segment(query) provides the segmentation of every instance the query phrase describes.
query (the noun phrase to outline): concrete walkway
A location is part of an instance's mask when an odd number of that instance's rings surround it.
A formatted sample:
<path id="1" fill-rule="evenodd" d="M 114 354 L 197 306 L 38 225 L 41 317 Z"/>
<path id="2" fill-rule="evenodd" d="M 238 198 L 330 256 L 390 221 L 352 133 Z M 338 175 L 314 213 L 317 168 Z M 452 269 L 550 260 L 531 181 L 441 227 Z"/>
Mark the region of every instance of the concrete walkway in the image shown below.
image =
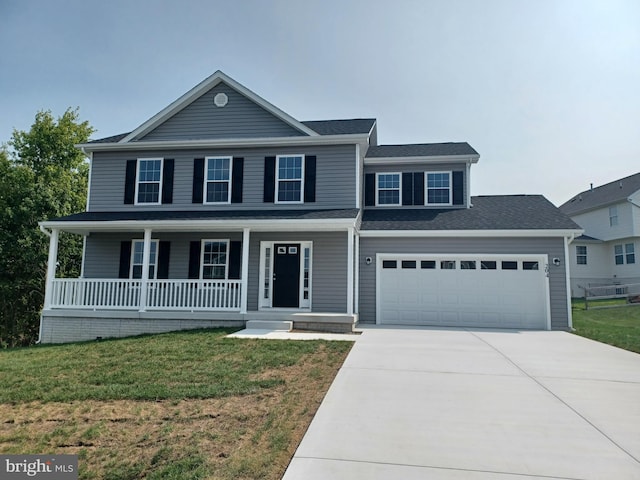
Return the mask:
<path id="1" fill-rule="evenodd" d="M 535 478 L 550 479 L 640 479 L 640 355 L 595 342 L 564 332 L 479 331 L 419 328 L 366 328 L 356 343 L 326 396 L 283 478 L 287 480 L 366 479 L 421 479 L 522 480 Z"/>

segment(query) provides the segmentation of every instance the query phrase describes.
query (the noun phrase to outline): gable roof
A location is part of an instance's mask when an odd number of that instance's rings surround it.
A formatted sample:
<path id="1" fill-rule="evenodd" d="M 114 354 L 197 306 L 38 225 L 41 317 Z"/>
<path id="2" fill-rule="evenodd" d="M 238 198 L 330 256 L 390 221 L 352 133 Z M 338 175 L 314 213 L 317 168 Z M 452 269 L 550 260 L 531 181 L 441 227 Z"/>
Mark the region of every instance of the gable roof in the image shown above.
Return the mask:
<path id="1" fill-rule="evenodd" d="M 598 187 L 581 192 L 559 207 L 565 213 L 569 215 L 573 215 L 619 202 L 624 201 L 634 193 L 640 189 L 640 172 L 626 177 L 622 178 Z"/>
<path id="2" fill-rule="evenodd" d="M 177 113 L 185 108 L 197 99 L 220 83 L 222 82 L 269 112 L 295 129 L 310 137 L 319 135 L 313 130 L 279 109 L 219 70 L 180 97 L 151 118 L 118 141 L 120 143 L 127 143 L 150 132 L 164 122 Z"/>
<path id="3" fill-rule="evenodd" d="M 366 158 L 387 158 L 410 157 L 459 156 L 479 156 L 478 152 L 474 149 L 466 142 L 450 142 L 446 143 L 409 144 L 401 145 L 384 145 L 372 146 L 367 150 Z"/>
<path id="4" fill-rule="evenodd" d="M 582 229 L 542 195 L 504 195 L 502 196 L 480 196 L 472 197 L 473 208 L 463 209 L 366 209 L 363 214 L 361 230 L 392 230 L 411 231 L 425 230 L 429 231 L 456 230 L 556 230 L 564 231 Z"/>

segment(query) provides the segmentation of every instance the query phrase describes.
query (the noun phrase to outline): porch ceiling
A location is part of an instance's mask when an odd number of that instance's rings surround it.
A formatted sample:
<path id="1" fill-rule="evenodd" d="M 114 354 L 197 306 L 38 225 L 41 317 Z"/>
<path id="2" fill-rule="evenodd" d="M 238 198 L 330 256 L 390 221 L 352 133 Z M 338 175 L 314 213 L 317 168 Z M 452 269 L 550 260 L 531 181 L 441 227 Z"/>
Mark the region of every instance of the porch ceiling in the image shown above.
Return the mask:
<path id="1" fill-rule="evenodd" d="M 156 231 L 207 231 L 224 229 L 228 231 L 236 230 L 241 231 L 245 228 L 249 228 L 253 231 L 311 231 L 344 230 L 355 226 L 359 209 L 331 209 L 329 210 L 293 210 L 235 211 L 231 210 L 205 211 L 201 210 L 187 211 L 138 211 L 132 210 L 112 212 L 85 212 L 41 222 L 42 228 L 57 229 L 71 233 L 84 234 L 99 231 L 119 232 L 124 231 L 139 231 L 150 228 Z"/>

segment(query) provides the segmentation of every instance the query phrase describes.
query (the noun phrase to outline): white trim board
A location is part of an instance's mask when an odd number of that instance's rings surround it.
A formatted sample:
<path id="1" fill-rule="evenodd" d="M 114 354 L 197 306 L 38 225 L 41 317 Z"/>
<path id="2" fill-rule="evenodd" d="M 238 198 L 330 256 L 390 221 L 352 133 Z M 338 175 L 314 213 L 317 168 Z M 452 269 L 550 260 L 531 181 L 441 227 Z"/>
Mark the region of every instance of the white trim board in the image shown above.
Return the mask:
<path id="1" fill-rule="evenodd" d="M 99 151 L 155 150 L 178 149 L 213 148 L 269 147 L 336 145 L 350 145 L 355 144 L 368 145 L 368 136 L 361 134 L 350 134 L 346 135 L 327 135 L 311 137 L 304 136 L 294 137 L 239 138 L 221 139 L 187 140 L 164 140 L 144 141 L 125 143 L 90 143 L 76 144 L 75 146 L 89 153 Z"/>
<path id="2" fill-rule="evenodd" d="M 512 230 L 362 230 L 358 233 L 363 237 L 392 238 L 398 238 L 407 237 L 411 238 L 420 237 L 519 237 L 569 237 L 572 235 L 579 235 L 584 231 L 580 230 L 552 230 L 548 229 L 532 230 L 517 230 Z"/>

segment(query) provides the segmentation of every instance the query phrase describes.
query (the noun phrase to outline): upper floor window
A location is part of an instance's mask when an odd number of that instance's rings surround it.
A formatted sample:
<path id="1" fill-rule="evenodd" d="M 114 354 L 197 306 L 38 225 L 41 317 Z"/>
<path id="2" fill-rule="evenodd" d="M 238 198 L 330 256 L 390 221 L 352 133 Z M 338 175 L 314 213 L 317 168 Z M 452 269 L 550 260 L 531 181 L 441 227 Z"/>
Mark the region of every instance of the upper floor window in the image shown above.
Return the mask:
<path id="1" fill-rule="evenodd" d="M 609 207 L 609 216 L 610 226 L 614 226 L 618 225 L 618 219 L 617 206 L 613 206 Z"/>
<path id="2" fill-rule="evenodd" d="M 304 176 L 303 167 L 304 164 L 302 155 L 291 155 L 287 156 L 278 156 L 276 168 L 276 197 L 277 203 L 301 203 L 303 200 L 303 180 Z"/>
<path id="3" fill-rule="evenodd" d="M 426 172 L 426 204 L 431 205 L 435 204 L 442 205 L 451 205 L 452 189 L 451 172 Z"/>
<path id="4" fill-rule="evenodd" d="M 143 266 L 144 244 L 144 240 L 133 240 L 132 243 L 130 269 L 130 278 L 134 279 L 138 279 L 142 278 Z M 156 279 L 158 260 L 158 240 L 151 240 L 150 249 L 149 272 L 148 279 Z"/>
<path id="5" fill-rule="evenodd" d="M 231 180 L 231 157 L 207 157 L 206 162 L 205 191 L 206 192 L 205 203 L 230 203 L 231 197 L 230 178 Z"/>
<path id="6" fill-rule="evenodd" d="M 137 171 L 136 194 L 136 204 L 159 204 L 161 200 L 162 168 L 163 159 L 138 159 Z"/>
<path id="7" fill-rule="evenodd" d="M 635 249 L 633 243 L 629 243 L 622 245 L 614 245 L 614 257 L 616 265 L 621 265 L 625 263 L 630 264 L 635 264 Z"/>
<path id="8" fill-rule="evenodd" d="M 227 279 L 228 263 L 229 240 L 203 240 L 202 243 L 201 271 L 200 278 L 205 279 Z"/>
<path id="9" fill-rule="evenodd" d="M 587 247 L 585 246 L 576 246 L 576 261 L 578 265 L 587 265 Z"/>
<path id="10" fill-rule="evenodd" d="M 379 173 L 376 175 L 377 205 L 400 205 L 401 177 L 400 173 Z"/>

